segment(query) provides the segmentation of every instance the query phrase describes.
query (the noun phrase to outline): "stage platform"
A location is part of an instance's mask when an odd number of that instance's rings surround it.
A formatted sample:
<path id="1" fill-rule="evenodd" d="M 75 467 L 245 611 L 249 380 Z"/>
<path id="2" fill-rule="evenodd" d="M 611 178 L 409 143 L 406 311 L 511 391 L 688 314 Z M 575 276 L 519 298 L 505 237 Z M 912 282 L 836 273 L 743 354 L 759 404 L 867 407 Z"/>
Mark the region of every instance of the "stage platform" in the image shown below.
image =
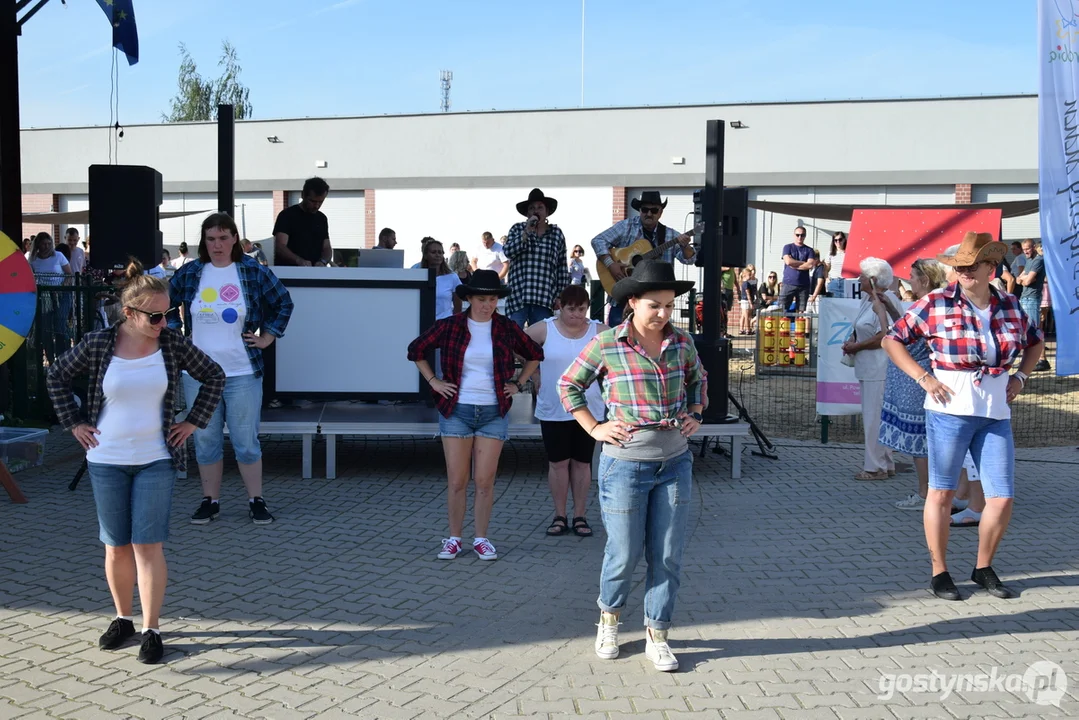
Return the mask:
<path id="1" fill-rule="evenodd" d="M 263 411 L 260 429 L 261 434 L 280 435 L 300 435 L 302 442 L 302 478 L 312 478 L 313 440 L 315 435 L 322 435 L 326 444 L 326 479 L 336 478 L 337 437 L 342 436 L 422 437 L 435 438 L 439 435 L 437 410 L 420 403 L 315 402 Z M 509 414 L 509 439 L 539 439 L 541 435 L 539 422 L 533 415 L 534 406 L 531 394 L 519 394 L 515 398 Z M 694 438 L 731 438 L 731 478 L 740 479 L 742 440 L 751 433 L 748 423 L 704 424 Z"/>

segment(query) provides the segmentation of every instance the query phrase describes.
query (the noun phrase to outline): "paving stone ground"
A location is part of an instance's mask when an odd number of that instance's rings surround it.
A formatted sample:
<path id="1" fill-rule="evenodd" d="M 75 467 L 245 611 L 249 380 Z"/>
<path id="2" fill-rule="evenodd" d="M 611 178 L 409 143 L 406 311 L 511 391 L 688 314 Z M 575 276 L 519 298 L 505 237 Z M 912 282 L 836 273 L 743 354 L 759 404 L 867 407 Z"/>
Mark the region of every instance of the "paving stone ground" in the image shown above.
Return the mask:
<path id="1" fill-rule="evenodd" d="M 504 451 L 490 536 L 501 558 L 489 564 L 467 555 L 450 562 L 434 559 L 445 530 L 445 483 L 437 441 L 347 439 L 338 445 L 339 478 L 299 480 L 299 443 L 283 438 L 265 442 L 266 496 L 278 522 L 262 528 L 250 524 L 236 466 L 227 467 L 221 519 L 202 528 L 187 523 L 201 496 L 196 477 L 177 482 L 167 554 L 171 574 L 162 623 L 166 662 L 148 667 L 136 662 L 137 646 L 104 653 L 95 644 L 112 616 L 89 481 L 68 492 L 66 488 L 82 457 L 70 435 L 51 434 L 45 466 L 16 476 L 31 502 L 21 506 L 0 501 L 0 718 L 512 718 L 521 717 L 793 719 L 800 718 L 1013 718 L 1079 716 L 1079 549 L 1078 452 L 1074 447 L 1019 451 L 1016 516 L 994 566 L 1022 595 L 1011 601 L 996 600 L 966 581 L 975 559 L 976 530 L 953 531 L 951 569 L 967 599 L 960 603 L 939 602 L 926 589 L 929 571 L 919 514 L 891 507 L 916 481 L 911 473 L 883 483 L 857 483 L 850 478 L 861 460 L 858 447 L 781 441 L 778 462 L 745 454 L 743 480 L 729 480 L 729 459 L 709 453 L 696 464 L 696 493 L 672 644 L 681 661 L 680 673 L 658 674 L 644 658 L 640 579 L 623 617 L 621 657 L 601 662 L 592 652 L 598 576 L 604 539 L 594 492 L 588 510 L 597 538 L 545 537 L 551 514 L 542 447 L 535 441 L 512 441 Z M 1069 683 L 1059 707 L 1020 688 L 1014 679 L 979 689 L 971 677 L 1022 675 L 1035 662 L 1056 663 Z M 935 672 L 947 682 L 967 682 L 951 692 L 919 692 L 914 680 Z"/>

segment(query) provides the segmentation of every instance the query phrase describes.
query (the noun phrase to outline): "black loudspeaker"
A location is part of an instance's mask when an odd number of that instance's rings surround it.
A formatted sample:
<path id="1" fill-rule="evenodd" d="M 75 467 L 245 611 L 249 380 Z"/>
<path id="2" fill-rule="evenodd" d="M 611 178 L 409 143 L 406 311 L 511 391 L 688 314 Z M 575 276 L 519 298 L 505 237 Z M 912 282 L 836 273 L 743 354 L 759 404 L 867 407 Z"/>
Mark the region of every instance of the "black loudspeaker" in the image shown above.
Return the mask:
<path id="1" fill-rule="evenodd" d="M 728 365 L 731 354 L 731 345 L 728 338 L 722 336 L 711 342 L 702 335 L 695 335 L 694 340 L 701 364 L 707 374 L 708 394 L 708 405 L 703 414 L 706 423 L 712 424 L 728 422 L 728 402 L 729 376 Z"/>
<path id="2" fill-rule="evenodd" d="M 159 227 L 159 209 L 162 202 L 162 175 L 152 168 L 144 166 L 92 165 L 89 169 L 89 205 L 90 263 L 92 267 L 104 270 L 121 269 L 127 265 L 129 256 L 134 256 L 148 269 L 160 263 L 162 248 L 162 236 Z"/>
<path id="3" fill-rule="evenodd" d="M 747 230 L 748 208 L 748 189 L 744 187 L 723 188 L 723 215 L 721 245 L 721 258 L 723 266 L 732 267 L 745 267 L 747 260 L 747 249 L 748 245 Z"/>

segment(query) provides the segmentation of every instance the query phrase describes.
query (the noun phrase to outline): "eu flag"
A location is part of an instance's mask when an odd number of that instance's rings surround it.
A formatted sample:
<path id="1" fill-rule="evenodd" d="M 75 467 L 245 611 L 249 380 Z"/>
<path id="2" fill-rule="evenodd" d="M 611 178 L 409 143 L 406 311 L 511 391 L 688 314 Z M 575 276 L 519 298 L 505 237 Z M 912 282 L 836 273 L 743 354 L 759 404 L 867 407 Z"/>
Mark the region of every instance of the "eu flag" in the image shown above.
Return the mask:
<path id="1" fill-rule="evenodd" d="M 124 52 L 130 65 L 137 63 L 139 54 L 137 31 L 135 17 L 131 0 L 96 0 L 109 19 L 113 29 L 113 47 Z"/>

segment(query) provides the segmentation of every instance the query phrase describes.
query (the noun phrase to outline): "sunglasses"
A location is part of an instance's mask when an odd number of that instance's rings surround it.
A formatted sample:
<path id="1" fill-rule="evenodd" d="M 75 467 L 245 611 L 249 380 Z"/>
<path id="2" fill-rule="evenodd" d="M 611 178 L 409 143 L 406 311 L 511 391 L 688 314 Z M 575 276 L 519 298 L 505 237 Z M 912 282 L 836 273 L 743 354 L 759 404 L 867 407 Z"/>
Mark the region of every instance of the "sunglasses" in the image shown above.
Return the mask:
<path id="1" fill-rule="evenodd" d="M 973 273 L 980 267 L 981 263 L 965 266 L 955 266 L 954 269 L 957 273 Z"/>
<path id="2" fill-rule="evenodd" d="M 642 215 L 649 214 L 649 215 L 654 214 L 658 215 L 662 212 L 662 208 L 656 207 L 641 207 L 640 212 Z"/>
<path id="3" fill-rule="evenodd" d="M 155 325 L 159 324 L 166 319 L 167 315 L 175 310 L 177 308 L 170 308 L 170 310 L 163 312 L 151 312 L 128 306 L 128 309 L 138 312 L 146 316 L 150 325 Z"/>
<path id="4" fill-rule="evenodd" d="M 803 238 L 807 236 L 806 235 L 805 233 L 795 233 L 795 237 L 799 237 Z"/>

